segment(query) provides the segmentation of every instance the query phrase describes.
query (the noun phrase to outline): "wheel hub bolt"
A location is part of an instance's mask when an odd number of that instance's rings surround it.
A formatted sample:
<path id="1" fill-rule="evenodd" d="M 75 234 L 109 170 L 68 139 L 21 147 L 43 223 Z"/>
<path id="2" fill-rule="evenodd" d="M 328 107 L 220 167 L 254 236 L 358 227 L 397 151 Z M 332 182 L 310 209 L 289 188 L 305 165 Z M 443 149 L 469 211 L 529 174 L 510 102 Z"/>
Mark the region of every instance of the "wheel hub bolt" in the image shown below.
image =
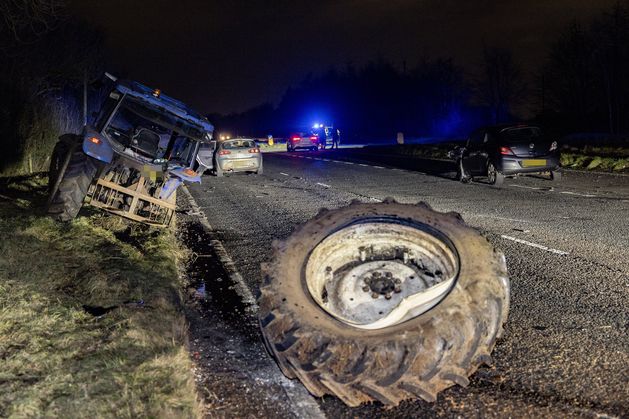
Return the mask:
<path id="1" fill-rule="evenodd" d="M 394 278 L 392 273 L 387 271 L 385 272 L 376 271 L 371 273 L 371 275 L 366 277 L 364 280 L 365 285 L 361 288 L 365 292 L 369 292 L 372 298 L 376 299 L 383 295 L 387 299 L 391 299 L 393 292 L 398 293 L 402 291 L 400 285 L 402 281 L 398 278 Z"/>

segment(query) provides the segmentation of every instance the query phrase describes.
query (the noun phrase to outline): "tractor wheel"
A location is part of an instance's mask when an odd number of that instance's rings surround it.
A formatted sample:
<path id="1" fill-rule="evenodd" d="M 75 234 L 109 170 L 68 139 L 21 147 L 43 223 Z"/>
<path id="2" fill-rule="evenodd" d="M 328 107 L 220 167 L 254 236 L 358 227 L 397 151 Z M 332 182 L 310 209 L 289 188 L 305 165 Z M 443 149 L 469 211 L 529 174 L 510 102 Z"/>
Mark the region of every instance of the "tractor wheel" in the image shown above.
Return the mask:
<path id="1" fill-rule="evenodd" d="M 491 364 L 490 354 L 503 329 L 509 306 L 509 285 L 504 256 L 475 230 L 465 225 L 458 214 L 434 212 L 426 204 L 408 205 L 386 200 L 381 204 L 353 203 L 347 207 L 332 211 L 323 210 L 284 242 L 275 244 L 274 261 L 263 266 L 264 277 L 259 299 L 259 321 L 267 349 L 287 377 L 298 378 L 313 395 L 320 397 L 326 394 L 335 395 L 351 407 L 375 400 L 392 407 L 407 399 L 420 398 L 433 403 L 439 392 L 453 385 L 468 386 L 468 378 L 482 364 Z"/>
<path id="2" fill-rule="evenodd" d="M 48 181 L 49 193 L 51 193 L 57 180 L 67 154 L 69 150 L 69 146 L 65 143 L 60 141 L 61 142 L 57 142 L 53 150 L 50 164 L 48 172 Z"/>
<path id="3" fill-rule="evenodd" d="M 94 178 L 98 169 L 97 163 L 94 159 L 84 154 L 80 147 L 72 152 L 68 165 L 64 173 L 54 173 L 52 169 L 49 174 L 56 175 L 54 179 L 50 178 L 48 183 L 54 183 L 56 178 L 62 176 L 58 189 L 54 193 L 50 200 L 50 204 L 47 211 L 55 220 L 65 222 L 70 221 L 76 217 L 80 209 L 87 194 L 88 189 Z M 55 161 L 53 152 L 53 163 Z M 51 169 L 54 167 L 51 162 Z"/>

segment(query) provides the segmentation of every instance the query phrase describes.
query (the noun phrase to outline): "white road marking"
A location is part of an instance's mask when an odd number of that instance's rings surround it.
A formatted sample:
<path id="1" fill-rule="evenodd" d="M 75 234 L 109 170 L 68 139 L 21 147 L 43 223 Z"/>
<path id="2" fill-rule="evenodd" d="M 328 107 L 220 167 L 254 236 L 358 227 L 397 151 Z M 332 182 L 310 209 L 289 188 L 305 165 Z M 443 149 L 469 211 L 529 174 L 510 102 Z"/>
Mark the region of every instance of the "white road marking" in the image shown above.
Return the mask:
<path id="1" fill-rule="evenodd" d="M 379 169 L 384 169 L 384 167 L 380 166 L 373 165 L 372 167 Z"/>
<path id="2" fill-rule="evenodd" d="M 303 158 L 310 159 L 314 159 L 312 157 L 308 156 L 307 156 Z"/>
<path id="3" fill-rule="evenodd" d="M 331 186 L 326 184 L 317 182 L 316 184 L 322 186 L 326 188 L 330 188 Z"/>
<path id="4" fill-rule="evenodd" d="M 513 187 L 523 188 L 535 190 L 554 191 L 552 187 L 534 187 L 523 185 L 519 185 L 514 184 L 509 186 Z"/>
<path id="5" fill-rule="evenodd" d="M 225 249 L 223 245 L 219 240 L 213 239 L 210 243 L 224 268 L 229 274 L 231 280 L 234 284 L 234 289 L 241 299 L 251 313 L 256 313 L 258 309 L 256 301 L 253 294 L 236 268 L 235 264 Z M 185 185 L 180 189 L 187 197 L 194 213 L 199 213 L 198 219 L 201 224 L 208 232 L 214 231 L 206 217 Z"/>
<path id="6" fill-rule="evenodd" d="M 321 411 L 318 404 L 311 395 L 307 392 L 303 386 L 295 384 L 295 382 L 287 379 L 275 367 L 270 374 L 263 378 L 271 378 L 280 383 L 291 403 L 291 411 L 298 417 L 307 417 L 317 419 L 325 419 L 326 416 Z M 258 307 L 255 299 L 251 291 L 236 268 L 235 264 L 219 240 L 211 240 L 210 244 L 214 247 L 216 254 L 227 271 L 230 275 L 230 279 L 234 282 L 234 289 L 247 306 L 247 311 L 254 315 L 257 313 Z M 201 213 L 198 219 L 205 229 L 212 231 L 212 228 L 206 217 L 185 185 L 180 189 L 188 198 L 193 211 Z"/>
<path id="7" fill-rule="evenodd" d="M 533 221 L 519 219 L 504 217 L 490 215 L 480 214 L 471 214 L 471 216 L 475 216 L 478 217 L 495 219 L 507 221 L 525 223 L 533 223 Z"/>
<path id="8" fill-rule="evenodd" d="M 347 161 L 342 161 L 342 163 L 350 165 L 352 165 L 355 163 Z"/>
<path id="9" fill-rule="evenodd" d="M 289 174 L 282 172 L 280 172 L 280 175 L 287 176 L 289 176 Z"/>
<path id="10" fill-rule="evenodd" d="M 524 240 L 509 236 L 505 235 L 501 235 L 502 238 L 509 240 L 532 247 L 549 252 L 560 255 L 568 255 L 569 253 L 567 252 L 555 249 L 542 245 Z"/>
<path id="11" fill-rule="evenodd" d="M 597 197 L 597 195 L 589 194 L 583 194 L 575 192 L 567 191 L 562 191 L 561 194 L 572 195 L 586 197 Z"/>
<path id="12" fill-rule="evenodd" d="M 359 166 L 368 167 L 369 165 L 361 163 L 358 163 Z"/>

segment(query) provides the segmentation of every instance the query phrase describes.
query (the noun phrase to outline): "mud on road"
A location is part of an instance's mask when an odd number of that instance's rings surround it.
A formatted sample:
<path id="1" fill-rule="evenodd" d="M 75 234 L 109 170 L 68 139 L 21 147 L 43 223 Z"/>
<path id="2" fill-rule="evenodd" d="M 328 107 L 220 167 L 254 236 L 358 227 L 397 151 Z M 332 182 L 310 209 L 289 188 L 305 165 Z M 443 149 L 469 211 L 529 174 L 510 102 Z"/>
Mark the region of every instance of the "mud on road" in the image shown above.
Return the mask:
<path id="1" fill-rule="evenodd" d="M 186 316 L 189 322 L 190 350 L 195 367 L 195 378 L 200 396 L 203 400 L 206 417 L 250 417 L 283 418 L 311 416 L 322 417 L 304 389 L 282 376 L 273 360 L 269 358 L 261 340 L 255 306 L 244 302 L 245 298 L 237 292 L 239 284 L 235 283 L 220 254 L 212 244 L 216 235 L 204 226 L 185 192 L 178 198 L 180 210 L 178 214 L 178 238 L 190 250 L 191 255 L 187 268 Z"/>

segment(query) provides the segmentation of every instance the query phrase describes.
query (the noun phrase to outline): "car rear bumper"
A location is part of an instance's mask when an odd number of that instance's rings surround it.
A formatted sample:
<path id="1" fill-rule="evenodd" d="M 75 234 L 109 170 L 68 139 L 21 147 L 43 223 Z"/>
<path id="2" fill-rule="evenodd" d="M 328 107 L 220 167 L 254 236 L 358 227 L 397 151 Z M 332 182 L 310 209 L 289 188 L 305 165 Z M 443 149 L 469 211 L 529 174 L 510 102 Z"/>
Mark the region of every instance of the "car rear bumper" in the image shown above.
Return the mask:
<path id="1" fill-rule="evenodd" d="M 308 140 L 302 140 L 295 142 L 291 142 L 291 147 L 295 149 L 300 148 L 314 148 L 318 147 L 318 143 L 313 143 L 312 141 Z"/>
<path id="2" fill-rule="evenodd" d="M 258 170 L 261 165 L 262 158 L 256 157 L 251 157 L 253 158 L 233 159 L 219 159 L 217 162 L 220 167 L 222 171 L 253 171 Z"/>
<path id="3" fill-rule="evenodd" d="M 537 173 L 557 170 L 560 167 L 559 156 L 555 155 L 548 155 L 550 156 L 534 157 L 503 157 L 497 162 L 496 167 L 502 174 L 509 175 L 524 173 Z"/>

